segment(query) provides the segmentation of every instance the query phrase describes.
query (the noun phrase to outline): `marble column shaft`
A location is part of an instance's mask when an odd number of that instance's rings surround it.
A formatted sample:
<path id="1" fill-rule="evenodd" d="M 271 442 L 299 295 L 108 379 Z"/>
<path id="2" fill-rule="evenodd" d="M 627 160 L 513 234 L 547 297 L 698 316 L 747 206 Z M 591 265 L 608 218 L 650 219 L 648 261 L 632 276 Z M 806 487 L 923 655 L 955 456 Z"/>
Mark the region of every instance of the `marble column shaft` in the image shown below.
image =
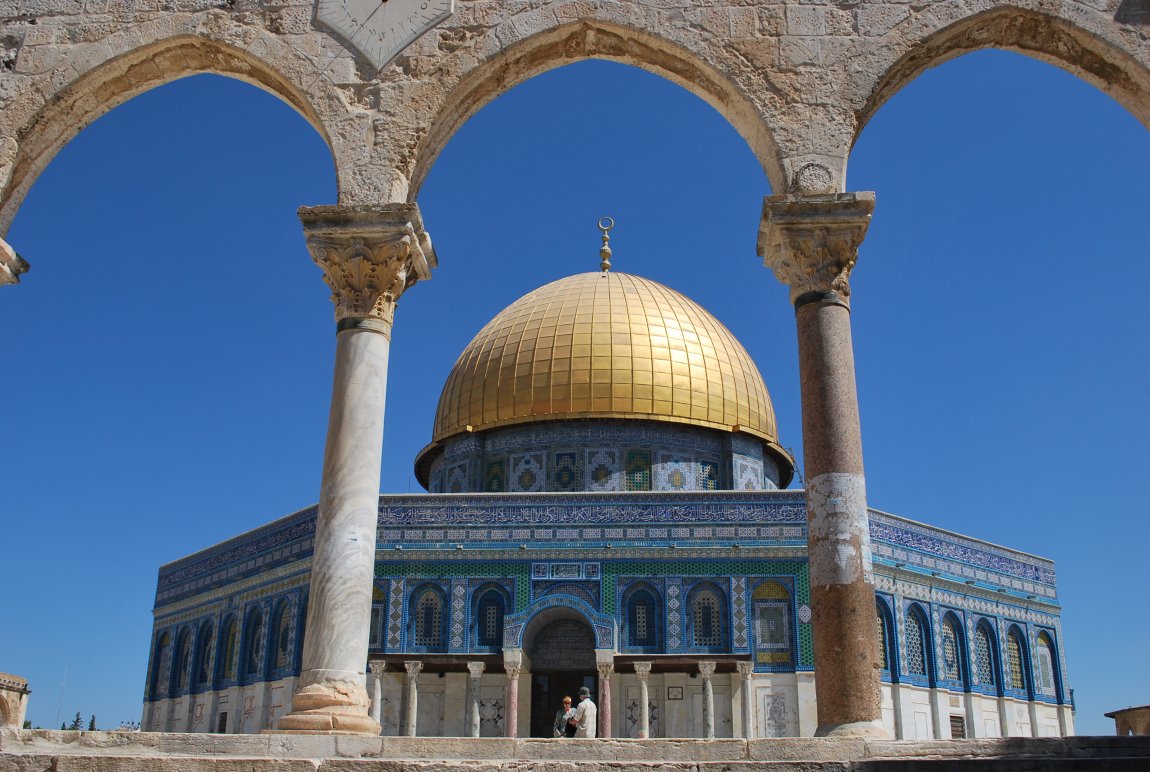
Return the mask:
<path id="1" fill-rule="evenodd" d="M 518 730 L 518 709 L 519 687 L 519 677 L 522 671 L 522 665 L 505 664 L 506 679 L 505 737 L 516 738 Z"/>
<path id="2" fill-rule="evenodd" d="M 875 603 L 851 332 L 849 279 L 875 203 L 872 192 L 801 197 L 785 195 L 766 198 L 758 248 L 765 262 L 788 287 L 795 306 L 799 348 L 805 472 L 807 492 L 809 561 L 819 735 L 886 736 L 881 720 L 877 630 L 874 620 Z"/>
<path id="3" fill-rule="evenodd" d="M 755 702 L 753 678 L 753 671 L 754 663 L 749 661 L 740 661 L 735 664 L 742 681 L 742 710 L 744 733 L 744 738 L 749 740 L 755 738 Z"/>
<path id="4" fill-rule="evenodd" d="M 386 669 L 386 661 L 377 660 L 369 662 L 369 669 L 371 673 L 372 681 L 372 688 L 370 714 L 372 719 L 376 724 L 380 723 L 382 711 L 382 676 Z"/>
<path id="5" fill-rule="evenodd" d="M 638 739 L 650 739 L 650 719 L 648 681 L 652 666 L 652 662 L 635 662 L 634 666 L 639 685 L 639 716 Z"/>
<path id="6" fill-rule="evenodd" d="M 468 727 L 468 733 L 470 737 L 479 737 L 481 726 L 480 704 L 481 694 L 481 683 L 482 675 L 485 669 L 485 663 L 481 662 L 468 662 L 467 667 L 469 672 Z"/>
<path id="7" fill-rule="evenodd" d="M 699 662 L 699 671 L 702 677 L 703 683 L 702 707 L 705 739 L 714 739 L 715 735 L 714 708 L 714 699 L 712 679 L 716 668 L 716 662 Z"/>
<path id="8" fill-rule="evenodd" d="M 614 662 L 599 662 L 596 667 L 599 674 L 598 738 L 612 738 L 612 705 L 611 678 L 614 672 Z"/>
<path id="9" fill-rule="evenodd" d="M 418 709 L 418 678 L 424 664 L 420 661 L 410 661 L 404 663 L 406 674 L 406 695 L 405 736 L 414 737 L 417 733 Z"/>
<path id="10" fill-rule="evenodd" d="M 299 210 L 312 258 L 321 267 L 335 303 L 337 326 L 334 380 L 314 545 L 301 672 L 291 711 L 277 722 L 280 731 L 380 734 L 380 726 L 370 715 L 364 669 L 368 654 L 388 355 L 395 307 L 400 295 L 418 280 L 429 278 L 436 260 L 414 204 L 396 204 L 378 208 L 327 206 Z"/>

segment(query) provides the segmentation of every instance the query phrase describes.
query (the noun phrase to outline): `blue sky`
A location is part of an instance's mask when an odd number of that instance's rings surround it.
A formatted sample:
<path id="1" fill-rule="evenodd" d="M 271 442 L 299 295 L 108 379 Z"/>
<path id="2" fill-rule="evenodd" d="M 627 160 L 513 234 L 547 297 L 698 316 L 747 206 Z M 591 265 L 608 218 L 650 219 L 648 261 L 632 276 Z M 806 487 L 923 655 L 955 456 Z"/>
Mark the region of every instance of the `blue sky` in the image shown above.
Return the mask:
<path id="1" fill-rule="evenodd" d="M 296 207 L 336 201 L 332 159 L 320 137 L 286 105 L 246 84 L 208 76 L 180 81 L 140 96 L 90 125 L 60 153 L 34 186 L 6 238 L 34 266 L 20 286 L 0 288 L 5 406 L 0 435 L 5 462 L 0 497 L 6 577 L 0 669 L 26 676 L 33 690 L 28 718 L 49 728 L 81 711 L 105 727 L 139 719 L 157 566 L 316 501 L 330 390 L 334 328 L 328 292 L 305 250 Z M 927 72 L 883 107 L 862 134 L 850 161 L 848 189 L 877 191 L 878 206 L 852 282 L 854 333 L 869 502 L 878 508 L 1056 560 L 1079 732 L 1113 733 L 1102 712 L 1148 701 L 1145 553 L 1150 531 L 1143 494 L 1150 395 L 1143 289 L 1150 284 L 1143 227 L 1150 176 L 1150 133 L 1107 96 L 1055 68 L 1009 53 L 983 51 Z M 388 395 L 382 491 L 413 492 L 412 458 L 428 440 L 438 391 L 455 358 L 482 324 L 513 299 L 550 280 L 597 267 L 597 217 L 614 216 L 615 267 L 664 282 L 710 308 L 748 347 L 772 391 L 783 443 L 802 456 L 794 319 L 786 292 L 754 254 L 760 209 L 769 186 L 747 146 L 719 114 L 682 89 L 637 69 L 590 61 L 538 76 L 485 108 L 449 143 L 418 198 L 441 261 L 434 279 L 409 291 L 397 312 Z"/>

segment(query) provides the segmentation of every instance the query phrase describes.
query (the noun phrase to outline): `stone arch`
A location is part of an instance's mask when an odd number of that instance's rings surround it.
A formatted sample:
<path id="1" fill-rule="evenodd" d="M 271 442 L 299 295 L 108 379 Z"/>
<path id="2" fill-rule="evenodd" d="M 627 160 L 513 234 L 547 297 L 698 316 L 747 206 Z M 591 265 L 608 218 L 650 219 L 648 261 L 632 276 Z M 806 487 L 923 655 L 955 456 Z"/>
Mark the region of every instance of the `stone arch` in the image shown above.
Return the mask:
<path id="1" fill-rule="evenodd" d="M 15 722 L 11 717 L 15 715 L 16 711 L 10 709 L 8 701 L 8 694 L 0 693 L 0 728 L 20 728 L 15 726 Z"/>
<path id="2" fill-rule="evenodd" d="M 861 89 L 865 99 L 857 113 L 855 139 L 882 105 L 927 69 L 974 51 L 991 48 L 1013 51 L 1063 69 L 1110 95 L 1146 126 L 1150 128 L 1150 69 L 1145 62 L 1100 32 L 1118 31 L 1113 21 L 1101 15 L 1098 31 L 1092 31 L 1061 17 L 1010 5 L 967 16 L 944 27 L 928 31 L 895 59 L 870 70 L 879 73 L 867 89 Z"/>
<path id="3" fill-rule="evenodd" d="M 429 128 L 411 153 L 408 201 L 414 201 L 423 182 L 444 147 L 469 118 L 509 89 L 549 70 L 588 59 L 598 59 L 632 65 L 665 78 L 704 100 L 719 112 L 745 140 L 763 168 L 772 188 L 779 191 L 786 189 L 782 158 L 768 121 L 768 102 L 778 101 L 775 87 L 763 81 L 764 72 L 747 73 L 746 82 L 739 82 L 711 63 L 730 55 L 720 53 L 726 40 L 701 38 L 675 41 L 651 31 L 659 26 L 644 23 L 648 10 L 639 4 L 619 3 L 612 9 L 616 18 L 607 20 L 590 16 L 558 24 L 540 9 L 542 31 L 524 37 L 521 31 L 529 23 L 512 19 L 487 31 L 487 39 L 478 40 L 467 50 L 473 63 L 476 50 L 496 49 L 490 57 L 471 68 L 457 70 L 457 78 L 420 117 Z"/>
<path id="4" fill-rule="evenodd" d="M 315 68 L 274 36 L 265 33 L 244 41 L 244 49 L 200 35 L 163 36 L 152 30 L 131 29 L 117 32 L 104 41 L 108 57 L 92 62 L 76 57 L 88 67 L 62 87 L 42 87 L 49 96 L 26 110 L 8 109 L 0 125 L 0 183 L 3 187 L 3 201 L 0 205 L 0 233 L 6 232 L 29 189 L 58 152 L 87 125 L 118 106 L 151 89 L 191 75 L 212 73 L 240 80 L 276 96 L 299 113 L 319 133 L 337 160 L 342 154 L 336 144 L 339 135 L 329 131 L 325 113 L 336 114 L 347 110 L 322 77 L 303 87 L 285 73 L 296 58 L 299 66 L 290 69 L 302 76 Z M 28 90 L 44 85 L 34 81 L 24 87 Z M 139 39 L 152 41 L 138 46 Z M 32 104 L 30 99 L 17 104 Z"/>

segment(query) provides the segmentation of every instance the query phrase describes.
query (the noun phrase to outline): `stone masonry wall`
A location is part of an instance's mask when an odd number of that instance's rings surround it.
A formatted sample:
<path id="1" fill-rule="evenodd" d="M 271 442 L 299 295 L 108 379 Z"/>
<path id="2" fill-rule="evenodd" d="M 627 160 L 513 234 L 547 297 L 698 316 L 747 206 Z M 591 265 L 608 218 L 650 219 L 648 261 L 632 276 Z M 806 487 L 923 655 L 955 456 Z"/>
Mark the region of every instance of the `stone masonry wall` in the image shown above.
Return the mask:
<path id="1" fill-rule="evenodd" d="M 1122 0 L 922 0 L 747 2 L 743 0 L 457 0 L 455 13 L 379 72 L 338 38 L 314 24 L 312 0 L 2 0 L 0 8 L 0 233 L 4 232 L 34 180 L 65 142 L 102 113 L 147 89 L 190 74 L 212 72 L 239 78 L 279 96 L 305 116 L 330 145 L 337 166 L 340 204 L 376 204 L 412 200 L 439 152 L 466 119 L 507 89 L 547 69 L 591 57 L 633 64 L 669 78 L 713 104 L 746 139 L 762 164 L 774 192 L 818 193 L 843 191 L 848 151 L 875 110 L 925 68 L 974 49 L 996 47 L 1016 50 L 1062 67 L 1113 95 L 1144 123 L 1150 119 L 1150 16 Z"/>

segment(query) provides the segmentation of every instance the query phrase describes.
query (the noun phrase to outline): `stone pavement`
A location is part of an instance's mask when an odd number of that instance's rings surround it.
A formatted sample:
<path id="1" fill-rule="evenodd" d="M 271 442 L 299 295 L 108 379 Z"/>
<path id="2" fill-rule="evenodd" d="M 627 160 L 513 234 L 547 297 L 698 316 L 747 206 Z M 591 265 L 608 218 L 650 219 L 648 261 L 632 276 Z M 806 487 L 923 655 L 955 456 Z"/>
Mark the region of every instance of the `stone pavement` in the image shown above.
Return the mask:
<path id="1" fill-rule="evenodd" d="M 1 730 L 0 735 L 0 772 L 397 772 L 408 770 L 423 772 L 526 772 L 531 769 L 552 772 L 783 772 L 909 772 L 913 770 L 999 772 L 1145 772 L 1150 769 L 1150 737 L 1114 737 L 1020 738 L 932 741 L 888 741 L 836 738 L 721 739 L 589 740 L 376 737 L 291 734 L 233 735 L 25 730 Z"/>

